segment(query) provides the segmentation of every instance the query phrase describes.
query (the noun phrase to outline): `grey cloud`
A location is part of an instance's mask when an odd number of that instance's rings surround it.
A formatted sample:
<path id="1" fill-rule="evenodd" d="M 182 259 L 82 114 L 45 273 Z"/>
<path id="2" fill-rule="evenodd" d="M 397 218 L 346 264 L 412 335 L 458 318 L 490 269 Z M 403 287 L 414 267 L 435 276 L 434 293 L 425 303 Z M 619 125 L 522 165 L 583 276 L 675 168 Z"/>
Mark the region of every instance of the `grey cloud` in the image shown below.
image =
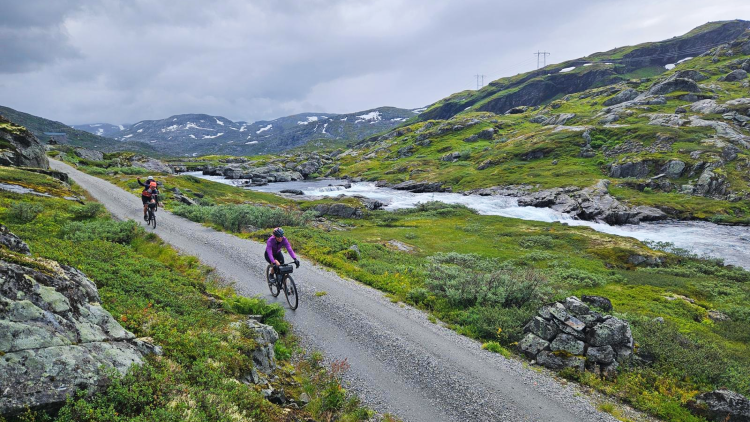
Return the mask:
<path id="1" fill-rule="evenodd" d="M 0 15 L 0 40 L 12 36 L 14 68 L 0 66 L 0 72 L 17 72 L 4 78 L 0 93 L 5 105 L 69 123 L 104 121 L 117 123 L 166 117 L 173 114 L 198 112 L 221 115 L 236 120 L 261 120 L 304 111 L 349 112 L 384 105 L 413 107 L 425 105 L 452 93 L 472 88 L 474 73 L 485 73 L 490 80 L 535 68 L 532 52 L 544 48 L 554 52 L 549 61 L 557 62 L 617 46 L 678 35 L 710 19 L 732 19 L 750 15 L 750 6 L 739 0 L 723 0 L 724 8 L 697 0 L 666 0 L 656 5 L 646 0 L 632 2 L 531 0 L 516 2 L 489 0 L 223 0 L 208 2 L 201 0 L 82 0 L 58 3 L 38 17 L 29 6 L 13 11 L 14 19 Z M 677 6 L 696 12 L 677 17 L 673 12 Z"/>

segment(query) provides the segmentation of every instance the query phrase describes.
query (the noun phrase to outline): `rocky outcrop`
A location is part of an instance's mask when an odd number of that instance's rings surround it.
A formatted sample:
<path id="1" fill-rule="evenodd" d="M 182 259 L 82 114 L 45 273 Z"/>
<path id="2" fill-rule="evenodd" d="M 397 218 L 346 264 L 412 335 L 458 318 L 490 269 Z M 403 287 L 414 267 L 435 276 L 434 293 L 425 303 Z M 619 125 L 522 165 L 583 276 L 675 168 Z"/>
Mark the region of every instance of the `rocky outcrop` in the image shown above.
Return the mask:
<path id="1" fill-rule="evenodd" d="M 620 178 L 645 178 L 650 172 L 650 163 L 647 161 L 641 161 L 639 162 L 634 162 L 614 163 L 610 165 L 609 172 L 609 177 Z"/>
<path id="2" fill-rule="evenodd" d="M 0 245 L 5 247 L 14 252 L 21 253 L 21 254 L 30 255 L 30 250 L 27 244 L 17 236 L 11 232 L 9 230 L 6 226 L 0 224 Z"/>
<path id="3" fill-rule="evenodd" d="M 691 104 L 690 109 L 695 112 L 703 114 L 721 114 L 727 111 L 726 107 L 718 105 L 716 101 L 712 99 L 704 99 Z"/>
<path id="4" fill-rule="evenodd" d="M 529 120 L 533 123 L 538 123 L 544 125 L 564 125 L 576 116 L 574 113 L 565 113 L 549 116 L 540 114 L 533 117 Z"/>
<path id="5" fill-rule="evenodd" d="M 750 422 L 750 400 L 747 398 L 735 392 L 724 389 L 719 389 L 696 396 L 695 400 L 687 404 L 694 413 L 711 421 L 720 422 Z"/>
<path id="6" fill-rule="evenodd" d="M 173 174 L 174 172 L 172 168 L 164 162 L 150 157 L 140 156 L 134 156 L 131 160 L 131 165 L 134 167 L 138 167 L 146 169 L 150 172 L 157 173 Z"/>
<path id="7" fill-rule="evenodd" d="M 14 124 L 0 115 L 0 165 L 7 166 L 32 167 L 45 169 L 49 169 L 49 162 L 46 156 L 45 148 L 37 138 L 25 128 Z"/>
<path id="8" fill-rule="evenodd" d="M 567 368 L 573 368 L 581 371 L 585 369 L 607 377 L 614 376 L 619 365 L 627 361 L 632 356 L 634 343 L 629 324 L 625 321 L 609 315 L 603 315 L 589 308 L 587 304 L 572 295 L 563 302 L 558 302 L 542 307 L 537 314 L 523 329 L 526 334 L 518 344 L 519 349 L 530 359 L 535 359 L 537 364 L 556 370 Z"/>
<path id="9" fill-rule="evenodd" d="M 722 78 L 721 79 L 722 81 L 729 82 L 734 82 L 743 80 L 748 78 L 748 72 L 742 69 L 738 69 L 731 72 Z"/>
<path id="10" fill-rule="evenodd" d="M 353 207 L 346 204 L 340 203 L 334 203 L 332 204 L 319 204 L 314 206 L 312 209 L 322 215 L 328 215 L 343 218 L 362 218 L 362 211 L 358 208 Z"/>
<path id="11" fill-rule="evenodd" d="M 656 95 L 665 95 L 676 91 L 697 93 L 701 91 L 697 83 L 693 80 L 685 78 L 675 78 L 654 84 L 646 93 L 645 95 L 651 96 Z"/>
<path id="12" fill-rule="evenodd" d="M 236 165 L 231 166 L 219 167 L 207 166 L 201 171 L 205 175 L 222 176 L 228 179 L 243 179 L 254 185 L 261 185 L 274 182 L 283 182 L 304 180 L 304 176 L 300 173 L 292 169 L 298 165 L 292 163 L 289 168 L 274 164 L 253 167 Z"/>
<path id="13" fill-rule="evenodd" d="M 443 182 L 426 182 L 410 181 L 406 181 L 395 185 L 391 188 L 398 190 L 404 190 L 416 193 L 433 192 L 442 192 L 451 191 L 451 187 L 444 187 Z"/>
<path id="14" fill-rule="evenodd" d="M 54 262 L 17 255 L 15 260 L 25 264 L 11 263 L 0 259 L 0 357 L 0 415 L 14 415 L 27 409 L 53 409 L 63 404 L 68 397 L 83 389 L 89 394 L 104 390 L 108 384 L 107 371 L 114 369 L 124 374 L 132 364 L 143 363 L 143 355 L 160 352 L 157 347 L 135 338 L 133 334 L 122 328 L 108 312 L 101 307 L 98 292 L 94 283 L 78 270 Z"/>
<path id="15" fill-rule="evenodd" d="M 644 221 L 657 221 L 669 218 L 664 212 L 655 208 L 642 206 L 630 207 L 622 204 L 608 193 L 609 180 L 601 180 L 595 185 L 584 189 L 572 188 L 556 188 L 539 191 L 522 196 L 518 200 L 519 206 L 549 207 L 560 212 L 566 213 L 581 219 L 617 225 L 624 224 L 637 224 Z"/>
<path id="16" fill-rule="evenodd" d="M 89 149 L 80 147 L 73 150 L 74 154 L 80 158 L 87 160 L 94 161 L 100 161 L 104 159 L 104 155 L 102 152 Z"/>
<path id="17" fill-rule="evenodd" d="M 619 93 L 605 101 L 603 103 L 604 106 L 610 106 L 619 104 L 628 101 L 634 100 L 640 94 L 636 90 L 632 89 L 626 89 L 619 92 Z"/>

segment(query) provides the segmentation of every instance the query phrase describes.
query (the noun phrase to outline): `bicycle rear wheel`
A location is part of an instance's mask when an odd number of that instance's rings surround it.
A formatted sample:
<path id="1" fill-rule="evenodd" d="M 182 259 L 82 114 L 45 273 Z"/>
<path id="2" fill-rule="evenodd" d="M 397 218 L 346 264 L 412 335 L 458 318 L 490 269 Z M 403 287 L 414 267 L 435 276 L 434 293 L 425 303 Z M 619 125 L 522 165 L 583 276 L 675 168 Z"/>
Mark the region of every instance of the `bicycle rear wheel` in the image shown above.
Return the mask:
<path id="1" fill-rule="evenodd" d="M 272 265 L 268 265 L 266 270 L 265 277 L 268 284 L 269 289 L 273 297 L 277 297 L 279 295 L 280 291 L 278 284 L 276 282 L 275 275 L 271 275 Z"/>
<path id="2" fill-rule="evenodd" d="M 298 294 L 295 283 L 291 275 L 286 275 L 284 281 L 284 292 L 289 306 L 292 310 L 296 310 L 298 306 Z"/>

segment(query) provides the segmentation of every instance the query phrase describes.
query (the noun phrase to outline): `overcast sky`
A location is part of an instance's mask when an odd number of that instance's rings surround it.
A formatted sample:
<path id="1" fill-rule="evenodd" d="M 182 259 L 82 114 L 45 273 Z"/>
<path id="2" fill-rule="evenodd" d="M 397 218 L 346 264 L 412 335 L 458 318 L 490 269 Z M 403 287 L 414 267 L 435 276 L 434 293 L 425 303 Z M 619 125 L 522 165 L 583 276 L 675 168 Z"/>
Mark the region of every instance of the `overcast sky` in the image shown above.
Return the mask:
<path id="1" fill-rule="evenodd" d="M 424 106 L 460 90 L 476 88 L 476 73 L 488 75 L 484 82 L 536 68 L 535 50 L 550 51 L 549 64 L 620 46 L 664 39 L 681 34 L 710 20 L 750 19 L 750 1 L 744 0 L 513 0 L 178 0 L 0 0 L 0 105 L 70 124 L 102 122 L 119 124 L 185 113 L 205 113 L 245 121 L 265 120 L 301 112 L 353 112 L 386 105 L 408 108 Z"/>

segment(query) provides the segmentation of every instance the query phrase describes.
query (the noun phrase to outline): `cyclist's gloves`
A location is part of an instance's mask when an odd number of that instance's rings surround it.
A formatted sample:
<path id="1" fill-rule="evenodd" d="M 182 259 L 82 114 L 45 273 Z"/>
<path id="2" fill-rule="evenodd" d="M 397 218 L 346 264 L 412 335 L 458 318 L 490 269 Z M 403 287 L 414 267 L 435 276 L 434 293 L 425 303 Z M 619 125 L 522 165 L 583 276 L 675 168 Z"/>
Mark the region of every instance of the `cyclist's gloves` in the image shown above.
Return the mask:
<path id="1" fill-rule="evenodd" d="M 300 264 L 300 261 L 297 259 L 296 258 L 294 262 L 296 266 L 296 268 L 299 268 Z"/>

